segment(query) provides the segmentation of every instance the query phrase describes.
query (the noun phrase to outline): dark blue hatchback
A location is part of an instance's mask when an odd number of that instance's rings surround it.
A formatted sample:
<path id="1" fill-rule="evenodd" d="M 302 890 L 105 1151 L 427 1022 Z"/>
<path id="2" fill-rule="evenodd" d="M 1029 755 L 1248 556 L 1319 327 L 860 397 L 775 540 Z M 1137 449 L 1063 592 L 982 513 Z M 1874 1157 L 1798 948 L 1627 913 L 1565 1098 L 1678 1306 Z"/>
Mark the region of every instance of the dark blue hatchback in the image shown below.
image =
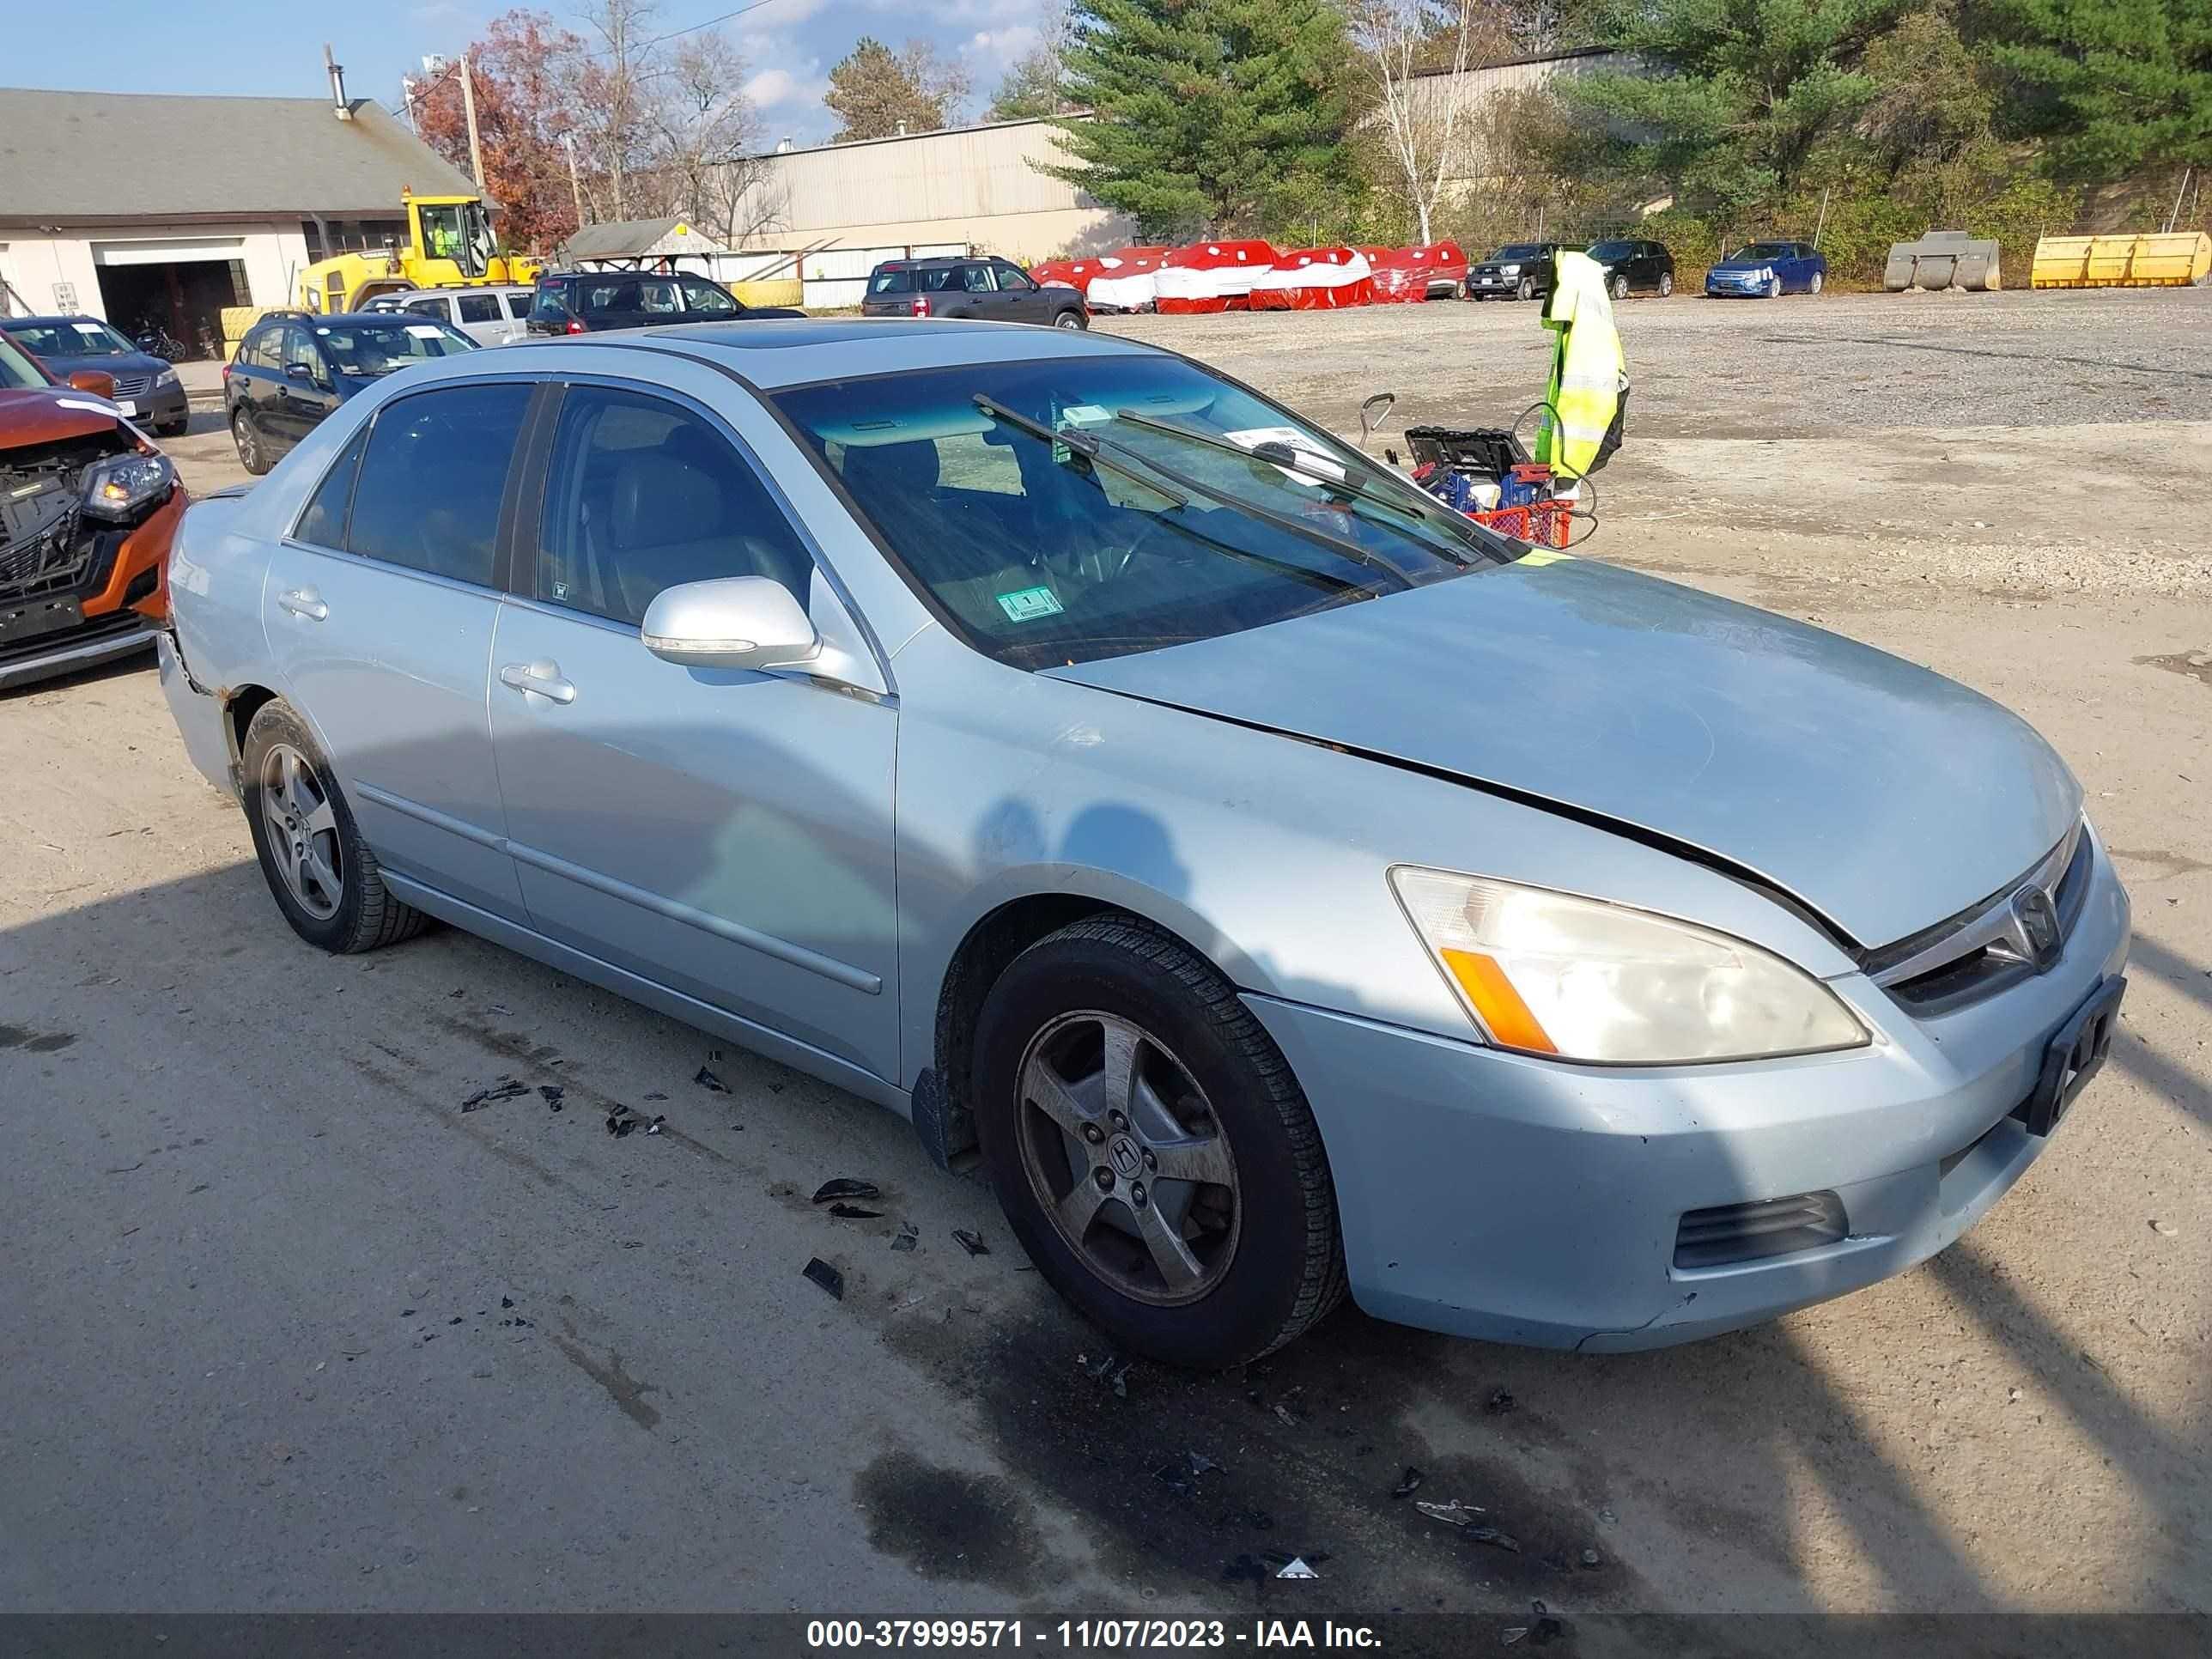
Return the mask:
<path id="1" fill-rule="evenodd" d="M 264 317 L 247 333 L 224 373 L 226 409 L 241 464 L 250 474 L 261 475 L 343 401 L 385 375 L 421 362 L 481 349 L 477 342 L 449 325 L 411 313 L 316 313 L 290 311 Z"/>

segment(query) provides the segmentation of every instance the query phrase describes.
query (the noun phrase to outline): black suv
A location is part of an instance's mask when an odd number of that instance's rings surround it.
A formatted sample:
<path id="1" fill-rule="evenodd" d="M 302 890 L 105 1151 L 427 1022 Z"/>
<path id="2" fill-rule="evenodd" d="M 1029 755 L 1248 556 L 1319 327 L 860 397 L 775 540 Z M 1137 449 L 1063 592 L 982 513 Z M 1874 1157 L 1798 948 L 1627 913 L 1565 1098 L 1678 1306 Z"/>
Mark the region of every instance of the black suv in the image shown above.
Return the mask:
<path id="1" fill-rule="evenodd" d="M 1510 296 L 1529 301 L 1548 294 L 1556 281 L 1556 255 L 1564 251 L 1582 251 L 1579 244 L 1548 242 L 1516 242 L 1502 247 L 1488 259 L 1476 264 L 1470 269 L 1464 290 L 1467 299 L 1474 300 Z"/>
<path id="2" fill-rule="evenodd" d="M 863 316 L 961 318 L 1027 323 L 1078 330 L 1088 328 L 1089 314 L 1081 291 L 1066 286 L 1041 285 L 1012 262 L 996 257 L 905 258 L 881 263 L 872 272 L 861 307 Z"/>
<path id="3" fill-rule="evenodd" d="M 1589 256 L 1606 270 L 1607 290 L 1613 300 L 1626 299 L 1631 291 L 1652 291 L 1665 298 L 1674 291 L 1675 264 L 1670 251 L 1658 242 L 1643 239 L 1613 238 L 1595 242 L 1589 249 Z"/>
<path id="4" fill-rule="evenodd" d="M 574 271 L 541 274 L 526 328 L 530 335 L 562 335 L 653 325 L 718 321 L 803 318 L 807 313 L 793 308 L 749 307 L 716 282 L 689 273 L 661 274 L 630 271 Z"/>

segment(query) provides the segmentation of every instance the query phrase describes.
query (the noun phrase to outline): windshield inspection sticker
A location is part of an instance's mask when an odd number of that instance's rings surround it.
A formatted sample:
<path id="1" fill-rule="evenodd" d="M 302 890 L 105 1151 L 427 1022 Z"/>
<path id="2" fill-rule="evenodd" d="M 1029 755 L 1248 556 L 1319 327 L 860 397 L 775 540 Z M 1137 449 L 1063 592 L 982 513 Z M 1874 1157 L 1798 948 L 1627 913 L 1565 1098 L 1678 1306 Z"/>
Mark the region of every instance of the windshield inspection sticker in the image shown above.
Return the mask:
<path id="1" fill-rule="evenodd" d="M 1290 427 L 1279 426 L 1226 432 L 1224 436 L 1249 451 L 1265 445 L 1276 445 L 1292 452 L 1303 459 L 1300 469 L 1277 465 L 1277 470 L 1291 480 L 1310 485 L 1316 483 L 1316 477 L 1342 481 L 1347 477 L 1344 465 L 1308 436 Z"/>
<path id="2" fill-rule="evenodd" d="M 1036 586 L 997 595 L 997 602 L 1010 621 L 1018 623 L 1062 614 L 1063 606 L 1049 586 Z"/>
<path id="3" fill-rule="evenodd" d="M 102 332 L 101 325 L 86 323 L 76 323 L 71 325 L 81 335 L 97 337 Z"/>
<path id="4" fill-rule="evenodd" d="M 442 338 L 443 331 L 435 325 L 423 324 L 406 325 L 406 332 L 412 337 L 428 339 Z"/>
<path id="5" fill-rule="evenodd" d="M 1100 406 L 1089 404 L 1078 404 L 1066 407 L 1060 411 L 1060 423 L 1064 425 L 1084 426 L 1106 423 L 1114 418 L 1109 410 Z"/>

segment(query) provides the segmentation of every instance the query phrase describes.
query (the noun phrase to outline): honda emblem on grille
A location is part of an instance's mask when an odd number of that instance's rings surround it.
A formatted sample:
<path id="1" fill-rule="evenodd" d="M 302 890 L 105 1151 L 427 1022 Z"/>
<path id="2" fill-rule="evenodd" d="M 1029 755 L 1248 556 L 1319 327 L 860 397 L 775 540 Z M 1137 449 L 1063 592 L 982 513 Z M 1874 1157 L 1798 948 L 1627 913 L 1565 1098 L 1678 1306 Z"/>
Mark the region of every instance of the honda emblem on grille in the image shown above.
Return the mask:
<path id="1" fill-rule="evenodd" d="M 2012 897 L 2011 908 L 2020 939 L 2039 971 L 2045 970 L 2056 963 L 2062 943 L 2058 919 L 2050 894 L 2041 887 L 2031 884 L 2020 889 Z"/>

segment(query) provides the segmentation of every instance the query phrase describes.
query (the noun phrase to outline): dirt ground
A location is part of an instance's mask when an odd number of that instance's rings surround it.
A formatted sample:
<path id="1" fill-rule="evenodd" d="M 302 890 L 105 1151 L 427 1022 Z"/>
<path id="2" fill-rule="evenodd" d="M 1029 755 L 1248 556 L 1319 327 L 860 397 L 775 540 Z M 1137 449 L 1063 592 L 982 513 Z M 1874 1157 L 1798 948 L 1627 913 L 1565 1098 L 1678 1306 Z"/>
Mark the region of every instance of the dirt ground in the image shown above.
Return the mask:
<path id="1" fill-rule="evenodd" d="M 1377 1324 L 1349 1310 L 1249 1374 L 1200 1379 L 1137 1364 L 1113 1387 L 1099 1343 L 1029 1273 L 979 1182 L 940 1177 L 890 1115 L 455 932 L 359 959 L 323 958 L 282 927 L 238 814 L 191 773 L 148 669 L 131 665 L 0 699 L 0 1088 L 15 1134 L 0 1202 L 0 1327 L 18 1334 L 0 1441 L 0 1605 L 18 1609 L 601 1608 L 1336 1613 L 1444 1609 L 1505 1625 L 1536 1595 L 1559 1612 L 2212 1608 L 2212 293 L 1632 302 L 1621 314 L 1636 387 L 1628 447 L 1601 477 L 1598 532 L 1582 550 L 1812 619 L 1963 679 L 2023 712 L 2070 760 L 2135 896 L 2136 961 L 2115 1059 L 2015 1191 L 1951 1251 L 1890 1282 L 1757 1330 L 1654 1354 L 1581 1358 L 1453 1341 Z M 1396 390 L 1403 421 L 1500 424 L 1540 390 L 1544 350 L 1533 307 L 1436 305 L 1334 315 L 1120 319 L 1105 325 L 1195 353 L 1342 428 L 1365 392 Z M 1427 1497 L 1486 1504 L 1521 1551 L 1473 1547 L 1389 1496 L 1410 1465 Z M 198 489 L 236 476 L 214 410 L 173 447 Z M 838 1174 L 879 1182 L 883 1221 L 835 1222 L 805 1196 Z M 559 1114 L 535 1093 L 464 1115 L 460 1101 L 505 1073 L 567 1091 Z M 600 1121 L 611 1102 L 667 1114 L 669 1134 L 610 1138 Z M 1273 1581 L 1268 1553 L 1320 1560 L 1318 1583 Z M 812 1255 L 843 1269 L 842 1304 L 799 1276 Z M 980 1230 L 992 1253 L 970 1258 L 952 1228 Z"/>

